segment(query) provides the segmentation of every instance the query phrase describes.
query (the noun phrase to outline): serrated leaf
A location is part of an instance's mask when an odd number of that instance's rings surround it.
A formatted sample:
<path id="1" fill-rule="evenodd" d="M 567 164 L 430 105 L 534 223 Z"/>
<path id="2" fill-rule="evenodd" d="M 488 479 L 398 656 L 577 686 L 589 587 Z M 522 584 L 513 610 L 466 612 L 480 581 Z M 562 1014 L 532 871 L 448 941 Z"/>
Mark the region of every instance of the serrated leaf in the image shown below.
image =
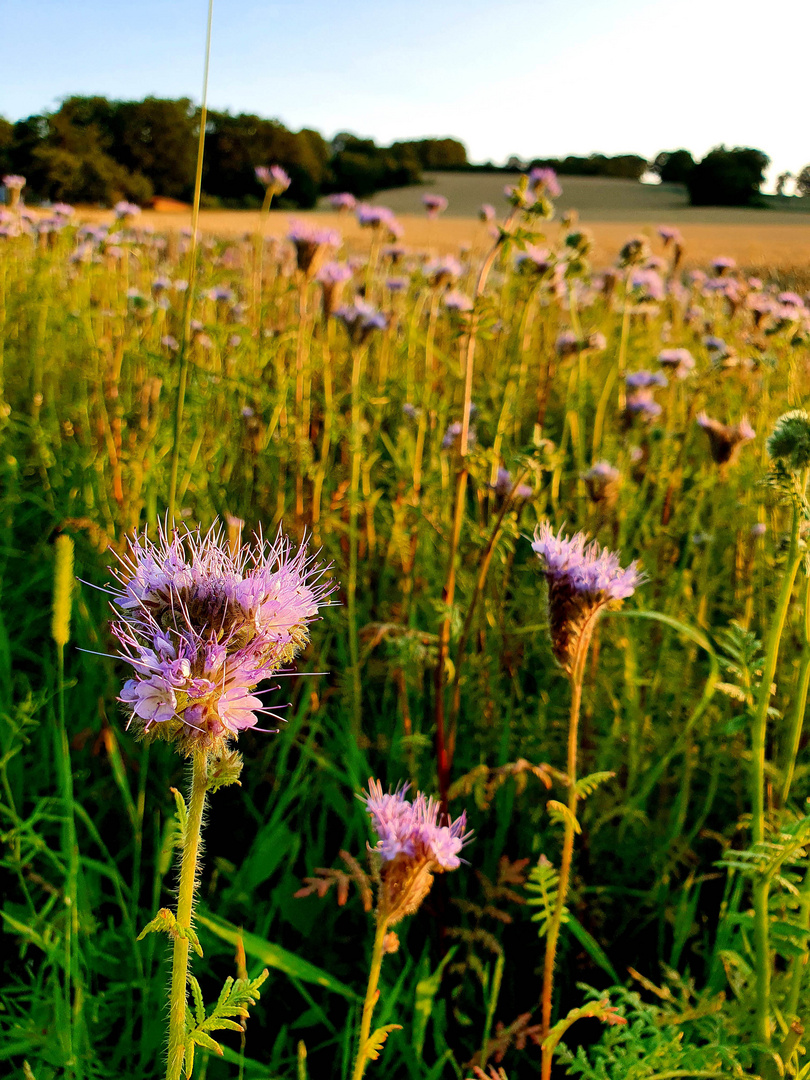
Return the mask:
<path id="1" fill-rule="evenodd" d="M 369 1036 L 363 1049 L 364 1057 L 368 1060 L 378 1060 L 384 1044 L 391 1032 L 397 1030 L 402 1030 L 402 1025 L 396 1024 L 389 1024 L 378 1029 Z"/>
<path id="2" fill-rule="evenodd" d="M 581 828 L 575 816 L 567 806 L 556 800 L 548 800 L 546 807 L 553 822 L 558 823 L 568 824 L 577 834 L 581 833 Z"/>
<path id="3" fill-rule="evenodd" d="M 245 1030 L 243 1025 L 231 1019 L 221 1016 L 212 1016 L 203 1022 L 200 1026 L 202 1030 L 206 1031 L 227 1029 L 242 1032 Z"/>
<path id="4" fill-rule="evenodd" d="M 159 910 L 157 915 L 146 925 L 138 936 L 137 941 L 141 940 L 150 933 L 163 932 L 167 933 L 173 937 L 177 937 L 178 928 L 174 914 L 167 907 Z"/>
<path id="5" fill-rule="evenodd" d="M 188 812 L 186 803 L 181 792 L 175 788 L 170 788 L 174 797 L 176 806 L 179 835 L 177 841 L 177 846 L 182 847 L 187 828 L 188 818 Z"/>
<path id="6" fill-rule="evenodd" d="M 180 929 L 181 935 L 187 937 L 192 947 L 197 955 L 202 958 L 204 954 L 196 932 L 191 926 L 187 929 Z"/>
<path id="7" fill-rule="evenodd" d="M 197 1045 L 216 1053 L 222 1057 L 222 1047 L 211 1037 L 199 1028 L 195 1028 L 190 1034 L 191 1040 Z"/>
<path id="8" fill-rule="evenodd" d="M 615 776 L 615 772 L 611 771 L 602 771 L 590 774 L 578 780 L 575 785 L 575 791 L 579 799 L 585 799 L 594 792 L 599 786 Z"/>
<path id="9" fill-rule="evenodd" d="M 202 1024 L 206 1017 L 204 1004 L 200 986 L 198 981 L 193 975 L 189 977 L 189 982 L 191 987 L 194 1004 L 196 1019 L 196 1024 Z"/>

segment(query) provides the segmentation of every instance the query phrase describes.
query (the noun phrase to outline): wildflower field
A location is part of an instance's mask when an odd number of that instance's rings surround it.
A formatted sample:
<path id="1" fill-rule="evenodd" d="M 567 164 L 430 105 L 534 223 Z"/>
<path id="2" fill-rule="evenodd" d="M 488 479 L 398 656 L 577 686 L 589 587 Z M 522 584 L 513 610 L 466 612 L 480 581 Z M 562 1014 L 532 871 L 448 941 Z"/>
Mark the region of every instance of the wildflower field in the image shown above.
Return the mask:
<path id="1" fill-rule="evenodd" d="M 391 211 L 336 198 L 333 218 L 295 221 L 283 237 L 269 235 L 267 211 L 285 176 L 265 168 L 266 204 L 241 236 L 147 230 L 135 206 L 120 204 L 114 224 L 80 223 L 66 205 L 31 215 L 16 196 L 0 223 L 0 336 L 2 595 L 0 614 L 0 829 L 3 871 L 0 1072 L 23 1078 L 239 1077 L 248 1080 L 569 1076 L 597 1080 L 809 1075 L 810 777 L 803 726 L 810 676 L 807 533 L 810 452 L 810 311 L 801 280 L 737 264 L 722 251 L 697 270 L 676 227 L 622 240 L 608 258 L 595 258 L 591 234 L 572 215 L 552 220 L 559 182 L 547 169 L 511 181 L 501 207 L 486 206 L 465 251 L 415 245 Z M 429 227 L 442 225 L 444 199 L 425 200 Z"/>

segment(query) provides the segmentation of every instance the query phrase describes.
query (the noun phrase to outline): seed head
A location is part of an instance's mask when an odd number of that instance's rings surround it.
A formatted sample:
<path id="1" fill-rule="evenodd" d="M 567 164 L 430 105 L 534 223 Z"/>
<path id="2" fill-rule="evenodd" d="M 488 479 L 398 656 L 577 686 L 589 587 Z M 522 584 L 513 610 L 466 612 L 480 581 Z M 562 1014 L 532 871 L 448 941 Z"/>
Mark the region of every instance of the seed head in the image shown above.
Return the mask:
<path id="1" fill-rule="evenodd" d="M 802 409 L 796 409 L 783 414 L 777 421 L 773 431 L 767 440 L 766 446 L 770 457 L 795 472 L 810 468 L 810 414 Z"/>

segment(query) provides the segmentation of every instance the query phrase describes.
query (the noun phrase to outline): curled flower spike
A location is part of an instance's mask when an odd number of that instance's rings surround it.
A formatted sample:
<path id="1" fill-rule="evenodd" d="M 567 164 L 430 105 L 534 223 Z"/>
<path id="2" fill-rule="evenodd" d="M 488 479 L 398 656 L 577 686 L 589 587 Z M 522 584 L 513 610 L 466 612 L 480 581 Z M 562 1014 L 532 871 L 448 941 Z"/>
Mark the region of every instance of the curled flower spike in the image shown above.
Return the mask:
<path id="1" fill-rule="evenodd" d="M 549 523 L 545 522 L 536 530 L 532 547 L 541 560 L 549 590 L 548 601 L 550 632 L 554 654 L 565 671 L 571 673 L 581 645 L 587 645 L 597 617 L 604 607 L 628 598 L 643 580 L 637 561 L 624 568 L 620 565 L 619 555 L 602 548 L 595 540 L 589 543 L 585 534 L 581 532 L 569 537 L 554 533 Z"/>
<path id="2" fill-rule="evenodd" d="M 726 425 L 710 417 L 703 410 L 696 418 L 696 422 L 706 433 L 709 439 L 711 456 L 716 464 L 723 465 L 733 462 L 736 458 L 742 445 L 746 442 L 755 438 L 755 431 L 745 417 L 735 426 Z"/>
<path id="3" fill-rule="evenodd" d="M 379 781 L 370 778 L 368 792 L 363 798 L 378 841 L 370 850 L 378 856 L 380 878 L 379 915 L 389 927 L 416 911 L 432 885 L 434 874 L 457 869 L 461 863 L 460 852 L 472 836 L 466 827 L 466 817 L 464 813 L 454 821 L 439 824 L 439 803 L 419 792 L 412 803 L 405 798 L 410 785 L 399 786 L 394 793 L 385 793 Z"/>
<path id="4" fill-rule="evenodd" d="M 119 566 L 113 570 L 112 605 L 118 617 L 111 627 L 123 659 L 134 668 L 134 677 L 126 682 L 119 698 L 144 736 L 175 741 L 185 756 L 200 748 L 219 755 L 240 731 L 256 726 L 259 715 L 267 713 L 255 688 L 292 661 L 308 640 L 308 628 L 336 586 L 322 579 L 324 571 L 302 544 L 297 550 L 279 533 L 274 543 L 257 536 L 255 545 L 232 550 L 222 530 L 214 528 L 206 534 L 160 530 L 156 544 L 145 536 L 136 538 L 128 555 L 119 557 Z"/>

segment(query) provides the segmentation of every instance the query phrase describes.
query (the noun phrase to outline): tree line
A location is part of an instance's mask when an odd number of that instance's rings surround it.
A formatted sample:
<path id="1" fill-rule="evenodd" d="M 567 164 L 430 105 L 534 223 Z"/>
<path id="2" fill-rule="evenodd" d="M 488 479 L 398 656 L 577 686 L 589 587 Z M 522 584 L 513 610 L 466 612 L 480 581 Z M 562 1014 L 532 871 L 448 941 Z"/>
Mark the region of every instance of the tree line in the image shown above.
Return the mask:
<path id="1" fill-rule="evenodd" d="M 55 201 L 110 204 L 121 197 L 143 204 L 155 195 L 187 201 L 192 197 L 201 111 L 188 98 L 173 100 L 148 97 L 141 101 L 110 101 L 104 97 L 68 97 L 55 112 L 31 116 L 15 123 L 0 118 L 0 173 L 24 174 L 31 195 Z M 418 182 L 424 169 L 446 169 L 467 164 L 464 144 L 450 138 L 414 140 L 380 148 L 373 140 L 342 133 L 329 143 L 316 130 L 289 131 L 281 122 L 251 114 L 207 111 L 203 187 L 206 205 L 228 207 L 260 206 L 264 192 L 253 171 L 256 165 L 279 164 L 288 172 L 292 183 L 279 204 L 303 208 L 313 207 L 319 195 L 342 190 L 363 197 L 375 191 Z"/>
<path id="2" fill-rule="evenodd" d="M 663 181 L 686 185 L 692 205 L 757 206 L 769 158 L 759 149 L 715 147 L 699 162 L 685 149 L 661 152 L 652 162 L 635 154 L 574 156 L 562 158 L 510 159 L 505 166 L 470 164 L 463 143 L 453 138 L 426 138 L 378 146 L 374 140 L 343 132 L 330 141 L 311 128 L 293 132 L 277 121 L 252 114 L 208 111 L 203 178 L 204 205 L 228 208 L 259 207 L 264 192 L 253 171 L 256 165 L 279 164 L 288 172 L 292 183 L 277 206 L 312 208 L 319 196 L 343 190 L 364 198 L 379 190 L 419 183 L 425 170 L 511 171 L 539 166 L 552 168 L 562 175 L 614 177 L 638 180 L 650 169 Z M 144 204 L 156 195 L 189 202 L 193 187 L 201 110 L 187 97 L 177 100 L 148 97 L 141 101 L 111 101 L 104 97 L 71 96 L 58 109 L 12 123 L 0 117 L 0 172 L 25 175 L 30 196 L 46 200 L 109 205 L 121 198 Z M 809 165 L 795 177 L 798 194 L 810 194 Z M 780 176 L 780 192 L 790 176 Z"/>

